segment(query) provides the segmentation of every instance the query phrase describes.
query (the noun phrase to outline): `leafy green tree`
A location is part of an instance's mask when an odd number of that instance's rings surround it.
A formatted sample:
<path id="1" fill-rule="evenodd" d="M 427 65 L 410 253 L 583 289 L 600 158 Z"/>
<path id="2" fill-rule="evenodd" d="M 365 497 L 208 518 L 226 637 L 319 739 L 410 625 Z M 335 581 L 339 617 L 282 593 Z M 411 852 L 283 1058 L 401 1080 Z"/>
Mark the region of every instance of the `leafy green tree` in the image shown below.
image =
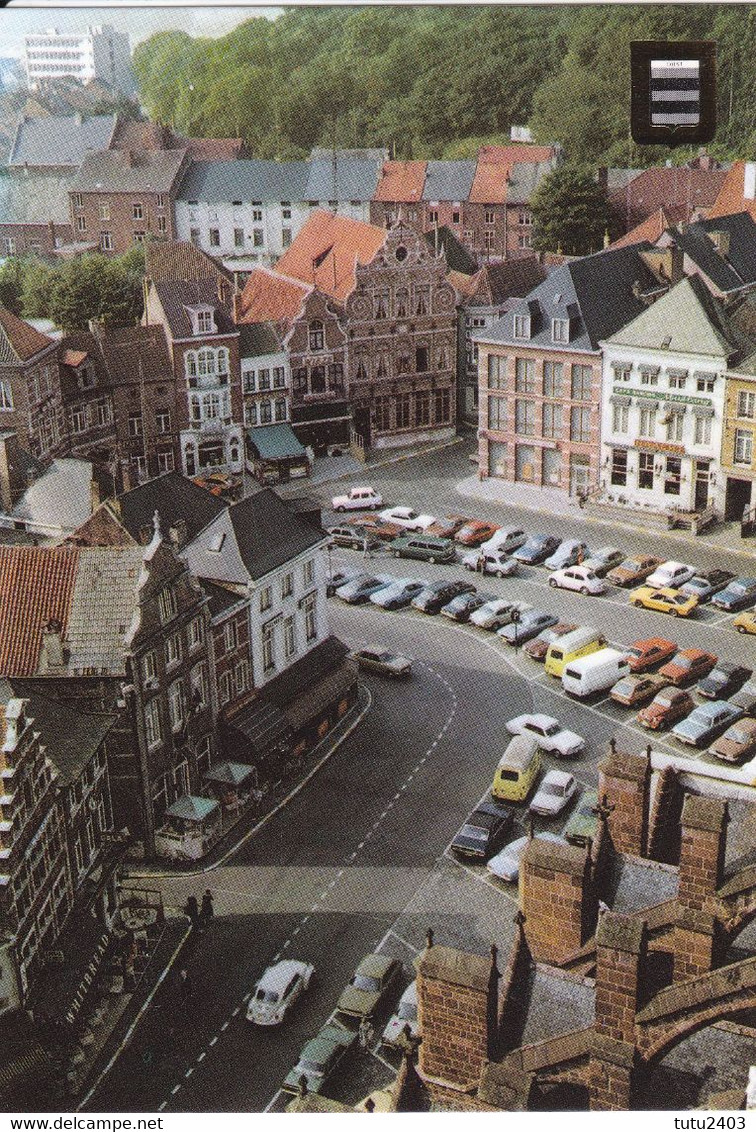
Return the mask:
<path id="1" fill-rule="evenodd" d="M 21 296 L 21 305 L 22 313 L 25 318 L 50 318 L 49 308 L 50 297 L 53 281 L 55 277 L 55 270 L 52 266 L 41 260 L 30 259 L 24 262 Z"/>
<path id="2" fill-rule="evenodd" d="M 606 191 L 600 187 L 587 170 L 578 167 L 563 165 L 554 170 L 542 180 L 531 201 L 531 210 L 534 218 L 533 247 L 538 250 L 555 251 L 560 248 L 565 255 L 583 255 L 600 250 L 609 224 L 609 207 Z"/>
<path id="3" fill-rule="evenodd" d="M 15 314 L 20 314 L 22 308 L 23 268 L 22 261 L 16 257 L 10 257 L 0 267 L 0 305 Z"/>

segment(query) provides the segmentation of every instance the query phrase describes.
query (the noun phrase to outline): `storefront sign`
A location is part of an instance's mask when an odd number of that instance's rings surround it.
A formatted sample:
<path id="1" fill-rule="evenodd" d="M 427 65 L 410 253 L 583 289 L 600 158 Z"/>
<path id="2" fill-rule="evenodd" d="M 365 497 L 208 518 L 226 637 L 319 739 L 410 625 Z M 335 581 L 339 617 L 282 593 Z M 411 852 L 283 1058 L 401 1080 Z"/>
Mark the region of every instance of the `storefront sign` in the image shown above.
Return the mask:
<path id="1" fill-rule="evenodd" d="M 709 399 L 664 392 L 652 387 L 641 389 L 629 388 L 621 386 L 613 386 L 613 393 L 622 396 L 633 396 L 641 398 L 656 399 L 666 402 L 702 405 L 713 407 Z"/>
<path id="2" fill-rule="evenodd" d="M 635 438 L 633 447 L 649 451 L 679 455 L 686 455 L 686 450 L 684 445 L 670 444 L 662 442 L 657 442 L 640 438 Z"/>

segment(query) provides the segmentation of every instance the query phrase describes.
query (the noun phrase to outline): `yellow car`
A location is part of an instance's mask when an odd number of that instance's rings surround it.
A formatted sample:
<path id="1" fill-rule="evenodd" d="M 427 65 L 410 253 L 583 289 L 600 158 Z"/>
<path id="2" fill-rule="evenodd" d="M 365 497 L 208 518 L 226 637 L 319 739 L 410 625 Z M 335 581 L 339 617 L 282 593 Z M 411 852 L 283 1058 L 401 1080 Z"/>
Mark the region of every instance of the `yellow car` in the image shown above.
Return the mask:
<path id="1" fill-rule="evenodd" d="M 748 610 L 740 613 L 733 621 L 733 625 L 736 630 L 741 633 L 756 634 L 756 611 L 752 610 Z"/>
<path id="2" fill-rule="evenodd" d="M 696 596 L 683 594 L 673 589 L 664 587 L 660 588 L 648 586 L 642 586 L 631 592 L 629 601 L 631 605 L 667 613 L 674 617 L 679 616 L 687 617 L 698 607 L 698 600 Z"/>

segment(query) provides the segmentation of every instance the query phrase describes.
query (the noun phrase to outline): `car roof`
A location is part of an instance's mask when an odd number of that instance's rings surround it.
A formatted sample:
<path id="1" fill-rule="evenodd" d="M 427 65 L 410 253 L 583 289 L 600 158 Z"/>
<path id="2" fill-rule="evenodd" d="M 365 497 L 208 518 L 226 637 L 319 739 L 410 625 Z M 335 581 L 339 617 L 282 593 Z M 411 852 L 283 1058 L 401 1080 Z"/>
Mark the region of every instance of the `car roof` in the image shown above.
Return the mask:
<path id="1" fill-rule="evenodd" d="M 508 808 L 497 804 L 493 802 L 485 802 L 478 805 L 470 816 L 470 818 L 477 814 L 485 814 L 494 817 L 503 817 L 510 813 Z"/>
<path id="2" fill-rule="evenodd" d="M 546 727 L 554 723 L 558 723 L 558 721 L 554 718 L 545 713 L 532 713 L 525 716 L 524 719 L 528 720 L 538 725 Z"/>
<path id="3" fill-rule="evenodd" d="M 319 1057 L 324 1057 L 328 1055 L 333 1047 L 340 1044 L 348 1044 L 352 1037 L 349 1032 L 331 1024 L 326 1024 L 318 1033 L 305 1044 L 300 1055 L 300 1060 L 306 1058 L 315 1060 Z"/>
<path id="4" fill-rule="evenodd" d="M 574 776 L 568 772 L 556 769 L 552 769 L 547 772 L 542 781 L 541 786 L 542 786 L 547 782 L 554 782 L 565 786 Z"/>
<path id="5" fill-rule="evenodd" d="M 267 990 L 280 992 L 284 990 L 293 976 L 298 973 L 302 973 L 306 965 L 304 962 L 296 960 L 283 960 L 265 970 L 257 985 Z"/>
<path id="6" fill-rule="evenodd" d="M 638 648 L 642 650 L 647 650 L 655 646 L 660 646 L 671 647 L 677 649 L 675 643 L 663 638 L 655 638 L 657 637 L 639 640 L 633 643 L 631 647 Z"/>
<path id="7" fill-rule="evenodd" d="M 391 957 L 373 953 L 362 958 L 355 972 L 369 977 L 381 978 L 396 961 Z"/>

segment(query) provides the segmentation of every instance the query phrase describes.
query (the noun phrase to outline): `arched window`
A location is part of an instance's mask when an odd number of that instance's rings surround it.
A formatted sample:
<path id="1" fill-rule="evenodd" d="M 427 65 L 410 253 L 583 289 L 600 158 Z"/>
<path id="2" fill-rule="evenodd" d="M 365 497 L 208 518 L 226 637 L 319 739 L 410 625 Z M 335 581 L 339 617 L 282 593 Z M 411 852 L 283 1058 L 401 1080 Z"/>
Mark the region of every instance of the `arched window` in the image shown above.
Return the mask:
<path id="1" fill-rule="evenodd" d="M 314 320 L 309 323 L 308 334 L 309 349 L 312 351 L 319 351 L 324 349 L 324 325 L 322 321 L 318 320 Z"/>
<path id="2" fill-rule="evenodd" d="M 216 366 L 218 374 L 224 375 L 229 373 L 229 352 L 227 348 L 222 347 L 217 350 L 217 364 Z"/>
<path id="3" fill-rule="evenodd" d="M 399 288 L 396 292 L 396 316 L 400 318 L 407 317 L 409 306 L 409 296 L 408 291 L 404 288 Z"/>
<path id="4" fill-rule="evenodd" d="M 200 376 L 214 375 L 216 362 L 215 351 L 209 348 L 198 351 L 198 372 Z"/>

